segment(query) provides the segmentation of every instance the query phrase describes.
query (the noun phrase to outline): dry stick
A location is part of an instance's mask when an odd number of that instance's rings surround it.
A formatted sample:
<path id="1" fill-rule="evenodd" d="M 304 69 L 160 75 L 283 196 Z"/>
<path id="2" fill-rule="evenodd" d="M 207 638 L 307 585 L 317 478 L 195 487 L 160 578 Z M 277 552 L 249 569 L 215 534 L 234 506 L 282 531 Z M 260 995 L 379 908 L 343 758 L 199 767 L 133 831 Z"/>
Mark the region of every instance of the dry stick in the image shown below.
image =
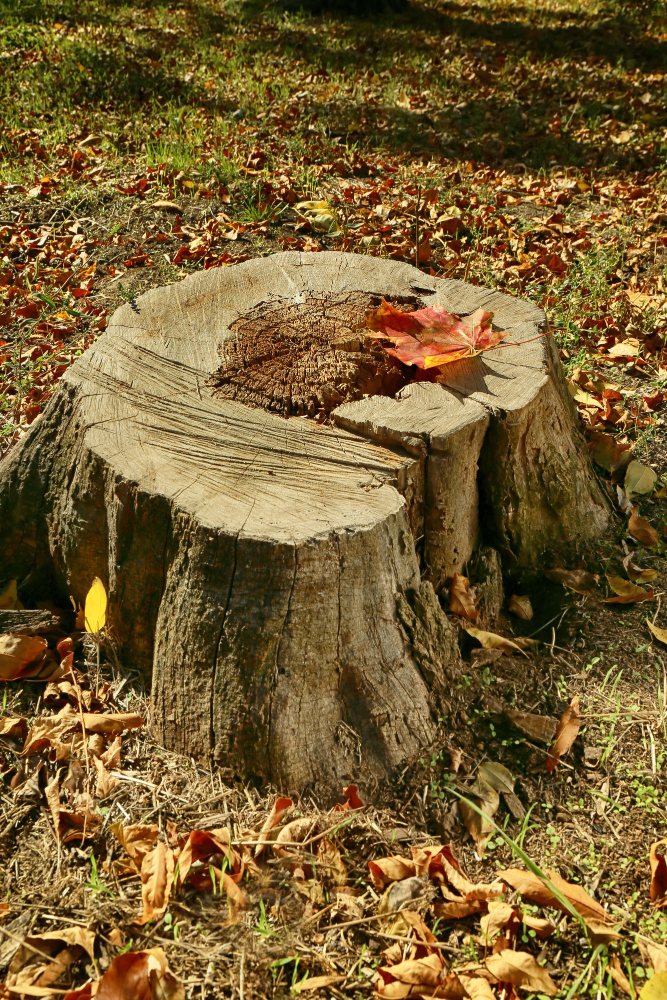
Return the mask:
<path id="1" fill-rule="evenodd" d="M 241 955 L 240 969 L 239 974 L 239 1000 L 244 1000 L 244 975 L 245 953 L 245 948 L 243 948 Z"/>
<path id="2" fill-rule="evenodd" d="M 403 912 L 402 910 L 392 910 L 384 913 L 372 915 L 367 917 L 359 918 L 337 924 L 328 925 L 319 931 L 337 930 L 349 927 L 363 924 L 393 916 Z M 412 900 L 413 903 L 418 900 Z"/>
<path id="3" fill-rule="evenodd" d="M 84 824 L 82 834 L 82 843 L 85 838 L 90 796 L 90 764 L 86 736 L 85 724 L 82 707 L 82 691 L 75 678 L 73 664 L 70 664 L 70 673 L 72 678 L 72 682 L 77 693 L 77 702 L 79 713 L 82 733 L 84 757 L 86 766 L 86 784 L 87 806 L 84 815 Z"/>
<path id="4" fill-rule="evenodd" d="M 417 197 L 415 209 L 415 267 L 419 269 L 419 215 L 421 196 L 421 185 L 417 185 Z"/>
<path id="5" fill-rule="evenodd" d="M 436 949 L 442 951 L 446 951 L 453 954 L 460 954 L 461 950 L 439 942 L 426 942 L 412 938 L 403 937 L 378 931 L 374 931 L 374 935 L 380 937 L 399 942 L 412 944 L 414 946 Z"/>

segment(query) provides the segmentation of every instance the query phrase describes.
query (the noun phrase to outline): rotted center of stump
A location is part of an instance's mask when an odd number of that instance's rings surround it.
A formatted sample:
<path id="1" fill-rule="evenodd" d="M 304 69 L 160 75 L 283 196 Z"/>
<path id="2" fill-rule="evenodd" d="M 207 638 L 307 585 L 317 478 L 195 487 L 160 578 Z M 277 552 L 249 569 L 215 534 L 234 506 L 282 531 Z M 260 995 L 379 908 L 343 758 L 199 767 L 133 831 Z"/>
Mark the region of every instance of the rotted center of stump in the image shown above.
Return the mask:
<path id="1" fill-rule="evenodd" d="M 408 381 L 406 368 L 392 358 L 374 341 L 366 337 L 365 317 L 368 311 L 381 305 L 381 296 L 362 292 L 342 293 L 306 293 L 295 299 L 278 299 L 260 304 L 229 326 L 235 336 L 220 346 L 221 365 L 210 381 L 216 395 L 287 416 L 324 416 L 340 404 L 370 395 L 394 395 Z M 395 307 L 408 311 L 420 308 L 420 301 L 411 297 L 385 296 Z"/>

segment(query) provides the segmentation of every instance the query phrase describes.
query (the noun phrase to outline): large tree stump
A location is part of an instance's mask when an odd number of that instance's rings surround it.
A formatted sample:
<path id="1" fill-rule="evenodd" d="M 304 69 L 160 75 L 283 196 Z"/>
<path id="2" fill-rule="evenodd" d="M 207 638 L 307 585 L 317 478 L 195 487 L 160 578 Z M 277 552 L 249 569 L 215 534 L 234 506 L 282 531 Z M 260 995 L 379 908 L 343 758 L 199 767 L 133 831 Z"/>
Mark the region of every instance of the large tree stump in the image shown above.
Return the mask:
<path id="1" fill-rule="evenodd" d="M 152 674 L 151 726 L 165 745 L 293 790 L 315 783 L 332 791 L 353 777 L 368 782 L 386 777 L 433 737 L 458 654 L 455 629 L 444 615 L 434 591 L 466 564 L 480 542 L 497 549 L 507 570 L 532 571 L 551 553 L 596 536 L 605 526 L 608 511 L 587 458 L 550 336 L 542 338 L 544 315 L 532 304 L 482 288 L 428 277 L 406 264 L 342 253 L 282 254 L 200 274 L 146 294 L 115 312 L 107 332 L 69 369 L 45 412 L 0 466 L 0 533 L 4 575 L 15 576 L 28 599 L 56 589 L 82 602 L 94 576 L 102 578 L 109 592 L 109 624 L 126 662 Z M 383 295 L 406 309 L 437 302 L 460 314 L 484 306 L 516 345 L 443 367 L 440 383 L 410 383 L 382 352 L 365 349 L 359 325 Z"/>

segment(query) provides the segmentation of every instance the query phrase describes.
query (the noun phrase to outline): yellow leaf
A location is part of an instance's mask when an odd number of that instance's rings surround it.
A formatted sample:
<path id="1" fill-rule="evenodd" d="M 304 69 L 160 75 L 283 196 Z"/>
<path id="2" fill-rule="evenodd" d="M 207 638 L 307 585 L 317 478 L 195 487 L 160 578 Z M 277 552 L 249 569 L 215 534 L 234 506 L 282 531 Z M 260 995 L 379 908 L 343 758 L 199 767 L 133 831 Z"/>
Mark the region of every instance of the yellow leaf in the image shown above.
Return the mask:
<path id="1" fill-rule="evenodd" d="M 90 633 L 96 633 L 102 630 L 106 626 L 107 595 L 104 585 L 100 579 L 96 577 L 93 582 L 85 600 L 85 609 L 84 613 L 85 629 Z"/>
<path id="2" fill-rule="evenodd" d="M 667 972 L 663 971 L 655 974 L 652 978 L 645 983 L 639 995 L 639 1000 L 667 1000 Z"/>

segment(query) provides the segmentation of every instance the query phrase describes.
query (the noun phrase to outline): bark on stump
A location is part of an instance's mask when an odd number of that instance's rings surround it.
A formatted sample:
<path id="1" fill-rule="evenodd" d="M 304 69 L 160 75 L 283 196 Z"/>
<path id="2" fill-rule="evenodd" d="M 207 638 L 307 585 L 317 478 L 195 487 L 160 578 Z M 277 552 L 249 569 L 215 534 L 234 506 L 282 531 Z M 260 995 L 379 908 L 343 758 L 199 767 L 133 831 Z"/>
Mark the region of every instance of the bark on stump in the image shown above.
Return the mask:
<path id="1" fill-rule="evenodd" d="M 56 589 L 82 602 L 95 575 L 108 586 L 110 625 L 126 662 L 152 674 L 151 720 L 154 734 L 168 746 L 291 790 L 314 784 L 333 791 L 354 777 L 367 785 L 388 776 L 433 738 L 458 654 L 455 630 L 443 613 L 434 591 L 465 565 L 481 542 L 499 551 L 505 568 L 534 571 L 550 553 L 601 534 L 608 511 L 588 461 L 551 337 L 533 339 L 544 329 L 544 315 L 533 304 L 459 281 L 434 279 L 403 263 L 333 252 L 313 254 L 286 253 L 195 275 L 176 285 L 152 291 L 115 312 L 106 334 L 67 372 L 47 409 L 0 467 L 0 532 L 5 576 L 17 576 L 25 595 Z M 364 351 L 357 326 L 382 295 L 408 309 L 437 302 L 460 314 L 483 306 L 518 345 L 445 366 L 440 383 L 405 384 L 383 353 Z"/>

